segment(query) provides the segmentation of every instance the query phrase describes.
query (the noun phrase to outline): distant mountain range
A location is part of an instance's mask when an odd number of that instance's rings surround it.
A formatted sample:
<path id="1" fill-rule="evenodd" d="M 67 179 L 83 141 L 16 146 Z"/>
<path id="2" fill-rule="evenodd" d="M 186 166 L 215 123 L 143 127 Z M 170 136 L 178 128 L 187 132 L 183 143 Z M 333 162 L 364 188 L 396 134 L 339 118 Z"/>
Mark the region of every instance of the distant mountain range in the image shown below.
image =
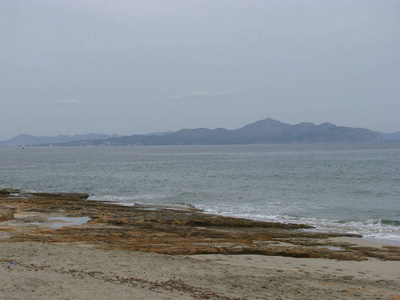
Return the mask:
<path id="1" fill-rule="evenodd" d="M 74 136 L 67 135 L 59 135 L 55 137 L 39 136 L 30 135 L 26 134 L 21 134 L 17 136 L 6 141 L 0 141 L 0 145 L 19 146 L 26 146 L 37 145 L 52 144 L 67 143 L 75 141 L 86 140 L 91 140 L 106 139 L 114 137 L 118 137 L 118 135 L 97 134 L 91 133 L 90 134 L 80 135 L 72 135 Z"/>
<path id="2" fill-rule="evenodd" d="M 339 126 L 329 123 L 325 123 L 318 125 L 306 122 L 294 125 L 287 124 L 268 118 L 267 119 L 255 122 L 235 130 L 230 130 L 221 128 L 213 129 L 200 128 L 196 129 L 185 129 L 175 132 L 160 132 L 151 134 L 123 136 L 111 136 L 100 134 L 79 135 L 71 136 L 59 136 L 51 138 L 47 137 L 37 137 L 26 135 L 20 135 L 7 141 L 0 143 L 4 145 L 38 145 L 45 146 L 51 144 L 57 146 L 91 146 L 102 145 L 113 146 L 136 145 L 198 145 L 261 144 L 269 143 L 274 144 L 300 144 L 323 143 L 340 143 L 344 144 L 359 143 L 369 143 L 400 142 L 400 132 L 389 134 L 385 134 L 362 128 L 355 128 Z"/>
<path id="3" fill-rule="evenodd" d="M 117 137 L 108 139 L 76 142 L 72 142 L 64 145 L 185 145 L 206 144 L 211 145 L 234 144 L 291 143 L 378 143 L 385 142 L 381 134 L 367 129 L 337 126 L 330 123 L 324 123 L 320 125 L 316 125 L 311 123 L 303 123 L 295 125 L 286 124 L 269 118 L 245 126 L 235 130 L 230 130 L 221 128 L 215 129 L 207 129 L 203 128 L 195 129 L 184 129 L 176 132 L 168 133 L 161 135 L 136 135 Z"/>

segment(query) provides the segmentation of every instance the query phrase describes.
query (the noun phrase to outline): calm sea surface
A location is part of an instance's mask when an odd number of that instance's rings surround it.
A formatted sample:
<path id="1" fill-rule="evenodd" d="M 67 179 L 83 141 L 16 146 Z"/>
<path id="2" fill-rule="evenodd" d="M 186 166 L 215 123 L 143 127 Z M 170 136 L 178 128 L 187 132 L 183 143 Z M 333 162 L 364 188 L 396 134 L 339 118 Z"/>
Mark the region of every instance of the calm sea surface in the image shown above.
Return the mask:
<path id="1" fill-rule="evenodd" d="M 108 200 L 126 205 L 132 205 L 138 202 L 175 202 L 188 203 L 211 213 L 262 220 L 307 223 L 315 225 L 321 231 L 359 233 L 368 238 L 383 239 L 400 242 L 400 145 L 386 145 L 257 145 L 235 146 L 169 146 L 129 147 L 76 147 L 0 148 L 0 188 L 17 188 L 27 191 L 60 192 L 83 192 L 91 195 L 90 199 Z"/>

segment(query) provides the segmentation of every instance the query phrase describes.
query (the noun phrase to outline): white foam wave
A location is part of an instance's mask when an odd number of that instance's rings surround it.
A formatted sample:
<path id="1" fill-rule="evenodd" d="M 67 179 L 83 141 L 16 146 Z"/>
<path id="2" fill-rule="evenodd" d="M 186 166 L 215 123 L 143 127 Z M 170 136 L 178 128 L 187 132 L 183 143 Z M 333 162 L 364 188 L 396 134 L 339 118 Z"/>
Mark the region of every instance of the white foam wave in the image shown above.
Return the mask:
<path id="1" fill-rule="evenodd" d="M 365 238 L 371 238 L 384 241 L 392 241 L 400 244 L 400 227 L 389 224 L 385 224 L 379 219 L 373 219 L 362 221 L 346 221 L 335 219 L 324 219 L 300 217 L 294 217 L 274 214 L 272 208 L 270 212 L 263 209 L 263 213 L 256 213 L 253 211 L 243 211 L 239 214 L 240 208 L 236 207 L 236 209 L 229 207 L 213 207 L 203 205 L 197 206 L 197 207 L 202 209 L 205 213 L 224 215 L 224 216 L 237 217 L 263 221 L 290 223 L 300 223 L 310 225 L 315 227 L 312 231 L 324 232 L 341 233 L 356 234 L 361 235 Z"/>
<path id="2" fill-rule="evenodd" d="M 90 200 L 97 200 L 102 201 L 111 202 L 122 205 L 128 206 L 132 206 L 138 203 L 144 202 L 148 202 L 161 201 L 166 198 L 164 195 L 152 194 L 141 194 L 143 195 L 138 194 L 140 195 L 135 195 L 131 197 L 121 196 L 107 195 L 95 196 L 91 196 L 87 199 Z"/>

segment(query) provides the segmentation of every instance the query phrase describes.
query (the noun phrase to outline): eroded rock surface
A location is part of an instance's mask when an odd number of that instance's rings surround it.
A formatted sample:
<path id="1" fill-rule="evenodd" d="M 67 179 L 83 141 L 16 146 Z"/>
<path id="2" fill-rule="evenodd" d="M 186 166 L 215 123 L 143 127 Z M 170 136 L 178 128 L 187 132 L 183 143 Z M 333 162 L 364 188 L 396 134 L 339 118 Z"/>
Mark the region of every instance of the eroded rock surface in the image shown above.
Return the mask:
<path id="1" fill-rule="evenodd" d="M 5 222 L 3 221 L 11 220 L 15 217 L 14 216 L 13 210 L 0 206 L 0 222 Z"/>
<path id="2" fill-rule="evenodd" d="M 143 204 L 130 207 L 122 206 L 99 201 L 87 201 L 87 194 L 60 194 L 42 193 L 26 194 L 4 193 L 0 193 L 0 206 L 14 213 L 14 219 L 0 224 L 0 239 L 17 242 L 22 241 L 33 241 L 51 243 L 88 243 L 107 248 L 162 253 L 175 255 L 190 254 L 252 254 L 335 259 L 346 260 L 365 260 L 372 257 L 388 260 L 400 260 L 400 247 L 385 247 L 381 248 L 361 247 L 345 242 L 334 242 L 328 238 L 345 236 L 358 237 L 354 235 L 310 232 L 306 230 L 311 227 L 303 224 L 287 224 L 256 221 L 205 214 L 192 207 L 179 205 L 168 208 L 163 205 L 149 207 Z M 67 226 L 57 229 L 51 228 L 52 217 L 81 217 L 86 216 L 91 219 L 88 223 L 77 226 Z"/>

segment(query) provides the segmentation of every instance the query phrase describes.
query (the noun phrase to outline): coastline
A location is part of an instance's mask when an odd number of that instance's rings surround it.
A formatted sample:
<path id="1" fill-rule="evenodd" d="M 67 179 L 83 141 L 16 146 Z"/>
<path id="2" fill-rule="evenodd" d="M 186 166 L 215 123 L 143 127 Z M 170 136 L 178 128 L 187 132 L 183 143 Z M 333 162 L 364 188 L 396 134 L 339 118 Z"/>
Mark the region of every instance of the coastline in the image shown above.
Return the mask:
<path id="1" fill-rule="evenodd" d="M 64 299 L 68 298 L 85 299 L 106 299 L 110 298 L 129 299 L 335 299 L 400 299 L 400 248 L 355 237 L 337 234 L 307 233 L 301 232 L 302 224 L 278 224 L 207 215 L 189 207 L 171 209 L 142 207 L 128 208 L 103 202 L 85 201 L 83 194 L 50 194 L 42 193 L 28 196 L 12 193 L 0 193 L 0 212 L 7 219 L 6 212 L 10 210 L 13 216 L 0 223 L 0 268 L 1 292 L 6 299 Z M 87 216 L 91 221 L 78 225 L 71 225 L 68 220 Z M 64 222 L 66 226 L 51 227 Z M 67 219 L 53 219 L 60 216 Z"/>

